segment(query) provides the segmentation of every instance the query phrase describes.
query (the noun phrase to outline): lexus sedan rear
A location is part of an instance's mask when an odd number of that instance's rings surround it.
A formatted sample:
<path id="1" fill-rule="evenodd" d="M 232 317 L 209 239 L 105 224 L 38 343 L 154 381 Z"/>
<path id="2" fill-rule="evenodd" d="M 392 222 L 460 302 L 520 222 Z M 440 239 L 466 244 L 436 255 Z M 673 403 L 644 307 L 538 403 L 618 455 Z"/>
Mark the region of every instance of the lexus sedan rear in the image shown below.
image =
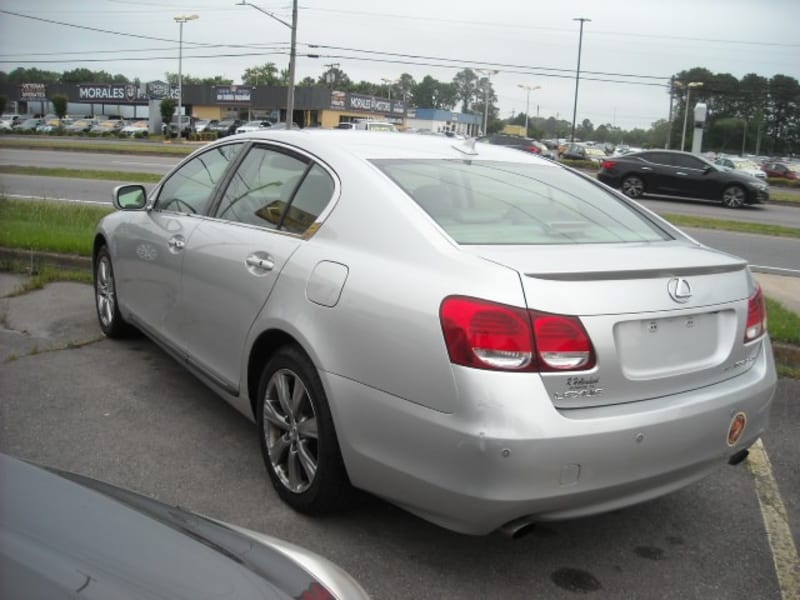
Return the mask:
<path id="1" fill-rule="evenodd" d="M 588 177 L 531 154 L 469 140 L 350 131 L 262 131 L 221 140 L 195 151 L 146 196 L 142 185 L 120 186 L 113 197 L 118 210 L 99 223 L 94 242 L 95 291 L 100 326 L 112 338 L 138 327 L 257 425 L 267 472 L 279 496 L 299 512 L 322 514 L 347 505 L 354 487 L 371 492 L 439 525 L 464 533 L 485 534 L 508 524 L 577 517 L 615 509 L 675 491 L 730 461 L 737 463 L 765 429 L 776 380 L 762 294 L 744 261 L 701 245 L 631 200 Z"/>

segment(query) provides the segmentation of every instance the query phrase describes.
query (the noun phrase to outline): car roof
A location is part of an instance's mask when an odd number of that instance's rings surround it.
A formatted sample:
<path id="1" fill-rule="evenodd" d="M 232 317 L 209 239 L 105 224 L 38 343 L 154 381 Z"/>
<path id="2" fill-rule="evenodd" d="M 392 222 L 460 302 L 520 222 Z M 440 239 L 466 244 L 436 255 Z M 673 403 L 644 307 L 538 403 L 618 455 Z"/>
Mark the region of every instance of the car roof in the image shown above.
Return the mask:
<path id="1" fill-rule="evenodd" d="M 292 130 L 273 130 L 268 129 L 244 134 L 238 134 L 236 138 L 259 139 L 270 140 L 298 146 L 323 157 L 342 152 L 364 160 L 405 158 L 410 159 L 444 159 L 493 160 L 506 162 L 531 163 L 556 167 L 552 162 L 511 148 L 485 143 L 477 143 L 472 151 L 470 145 L 473 140 L 462 140 L 441 136 L 418 135 L 412 133 L 314 129 Z"/>

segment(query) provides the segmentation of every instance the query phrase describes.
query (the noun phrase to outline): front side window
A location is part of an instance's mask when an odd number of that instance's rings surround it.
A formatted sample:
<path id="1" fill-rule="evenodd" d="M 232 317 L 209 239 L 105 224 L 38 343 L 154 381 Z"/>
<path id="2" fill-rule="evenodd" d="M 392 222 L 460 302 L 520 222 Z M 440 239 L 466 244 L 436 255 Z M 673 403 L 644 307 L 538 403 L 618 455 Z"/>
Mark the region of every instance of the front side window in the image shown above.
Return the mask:
<path id="1" fill-rule="evenodd" d="M 374 160 L 375 164 L 398 185 L 459 244 L 559 244 L 657 241 L 671 239 L 667 233 L 636 210 L 599 186 L 567 170 L 545 165 L 487 161 L 433 160 Z"/>
<path id="2" fill-rule="evenodd" d="M 156 210 L 205 215 L 208 210 L 217 184 L 224 174 L 228 166 L 244 145 L 237 143 L 218 146 L 191 159 L 174 172 L 163 185 L 159 193 L 155 206 Z"/>
<path id="3" fill-rule="evenodd" d="M 674 154 L 673 158 L 675 166 L 683 168 L 689 168 L 697 170 L 703 170 L 710 164 L 693 156 L 678 154 Z"/>

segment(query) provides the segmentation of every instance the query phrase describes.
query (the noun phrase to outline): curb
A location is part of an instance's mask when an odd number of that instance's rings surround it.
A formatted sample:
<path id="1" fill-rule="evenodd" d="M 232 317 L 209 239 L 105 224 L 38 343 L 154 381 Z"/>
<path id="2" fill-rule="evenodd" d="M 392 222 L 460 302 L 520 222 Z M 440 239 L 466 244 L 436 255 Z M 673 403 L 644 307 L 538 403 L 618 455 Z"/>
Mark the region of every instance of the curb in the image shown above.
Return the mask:
<path id="1" fill-rule="evenodd" d="M 31 269 L 45 265 L 68 270 L 85 270 L 92 273 L 92 261 L 91 257 L 87 257 L 75 255 L 69 255 L 29 250 L 24 250 L 5 248 L 0 248 L 0 261 L 11 261 L 30 265 Z"/>

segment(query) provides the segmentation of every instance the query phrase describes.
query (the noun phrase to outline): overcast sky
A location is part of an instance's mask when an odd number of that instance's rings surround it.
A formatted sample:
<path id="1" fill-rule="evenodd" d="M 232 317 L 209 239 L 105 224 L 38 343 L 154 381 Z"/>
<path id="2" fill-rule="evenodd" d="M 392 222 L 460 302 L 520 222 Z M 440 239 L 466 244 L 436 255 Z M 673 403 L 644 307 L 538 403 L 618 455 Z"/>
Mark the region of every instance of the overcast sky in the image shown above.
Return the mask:
<path id="1" fill-rule="evenodd" d="M 572 119 L 579 32 L 578 16 L 592 19 L 584 25 L 577 120 L 588 118 L 596 125 L 609 122 L 625 128 L 646 127 L 669 113 L 665 83 L 672 74 L 695 65 L 740 77 L 751 72 L 767 77 L 780 73 L 800 79 L 800 5 L 797 0 L 533 0 L 453 1 L 299 0 L 297 79 L 318 76 L 334 62 L 354 81 L 392 79 L 407 71 L 420 81 L 427 74 L 447 82 L 464 67 L 497 69 L 492 79 L 502 117 L 525 111 L 528 93 L 518 85 L 541 86 L 530 94 L 530 114 Z M 2 0 L 0 6 L 0 70 L 8 72 L 20 66 L 60 72 L 81 67 L 150 80 L 163 79 L 166 72 L 178 72 L 179 27 L 172 17 L 197 14 L 199 18 L 183 26 L 183 73 L 195 76 L 223 75 L 238 84 L 245 69 L 271 61 L 284 68 L 288 62 L 289 28 L 248 6 L 236 6 L 234 0 L 210 0 L 159 2 L 148 0 Z M 254 4 L 290 22 L 291 0 L 254 0 Z"/>

